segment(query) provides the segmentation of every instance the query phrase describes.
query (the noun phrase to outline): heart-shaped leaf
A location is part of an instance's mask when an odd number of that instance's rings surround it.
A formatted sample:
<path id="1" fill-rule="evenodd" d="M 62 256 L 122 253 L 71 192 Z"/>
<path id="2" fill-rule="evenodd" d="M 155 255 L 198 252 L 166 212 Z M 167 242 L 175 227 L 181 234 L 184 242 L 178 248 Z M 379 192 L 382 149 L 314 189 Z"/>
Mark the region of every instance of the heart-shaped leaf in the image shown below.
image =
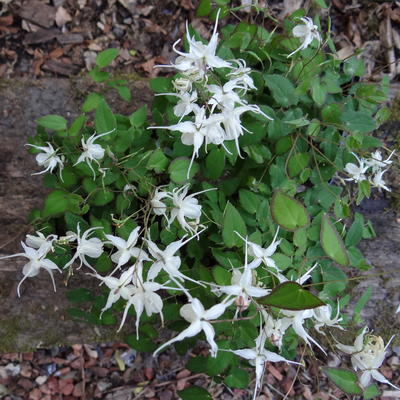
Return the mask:
<path id="1" fill-rule="evenodd" d="M 327 215 L 322 217 L 321 227 L 321 231 L 320 238 L 322 247 L 327 255 L 333 260 L 339 264 L 345 266 L 349 266 L 349 258 L 344 244 L 342 239 L 331 221 Z"/>

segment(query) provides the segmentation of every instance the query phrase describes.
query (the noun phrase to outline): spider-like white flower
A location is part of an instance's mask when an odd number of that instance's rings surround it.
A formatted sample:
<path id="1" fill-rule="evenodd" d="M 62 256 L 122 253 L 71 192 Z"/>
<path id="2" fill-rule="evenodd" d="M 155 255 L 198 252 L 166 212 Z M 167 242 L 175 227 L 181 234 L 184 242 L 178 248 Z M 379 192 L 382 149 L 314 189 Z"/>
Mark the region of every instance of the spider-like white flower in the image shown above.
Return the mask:
<path id="1" fill-rule="evenodd" d="M 343 352 L 351 355 L 351 361 L 355 371 L 359 370 L 361 371 L 360 384 L 363 388 L 366 388 L 372 378 L 382 383 L 387 384 L 399 390 L 400 389 L 387 380 L 377 369 L 382 365 L 386 355 L 386 351 L 394 336 L 389 341 L 385 347 L 383 339 L 379 336 L 369 334 L 365 337 L 364 337 L 368 330 L 365 326 L 360 335 L 357 336 L 353 346 L 345 345 L 338 343 L 337 342 L 336 347 Z"/>
<path id="2" fill-rule="evenodd" d="M 24 265 L 22 272 L 24 276 L 19 283 L 17 287 L 17 293 L 20 298 L 20 287 L 23 282 L 28 278 L 33 277 L 39 274 L 40 269 L 45 269 L 49 274 L 51 278 L 53 285 L 54 290 L 56 293 L 56 288 L 52 270 L 56 270 L 61 271 L 57 265 L 52 261 L 46 258 L 49 249 L 47 245 L 43 246 L 38 249 L 35 249 L 28 246 L 24 242 L 20 242 L 24 250 L 24 253 L 19 253 L 12 255 L 0 257 L 0 259 L 3 259 L 15 257 L 24 257 L 30 260 L 28 263 Z"/>
<path id="3" fill-rule="evenodd" d="M 194 89 L 194 91 L 190 93 L 184 93 L 177 95 L 179 96 L 179 100 L 177 104 L 175 105 L 173 109 L 175 116 L 180 117 L 180 121 L 181 121 L 183 117 L 193 112 L 198 109 L 199 106 L 195 103 L 197 100 L 197 93 Z"/>
<path id="4" fill-rule="evenodd" d="M 387 170 L 377 170 L 375 173 L 375 174 L 370 180 L 371 183 L 374 187 L 388 191 L 392 191 L 391 190 L 390 188 L 386 186 L 386 182 L 384 181 L 382 177 L 383 175 Z"/>
<path id="5" fill-rule="evenodd" d="M 250 76 L 251 69 L 247 67 L 245 61 L 242 59 L 236 59 L 232 61 L 237 63 L 238 67 L 234 67 L 227 75 L 232 78 L 229 79 L 234 82 L 237 86 L 246 91 L 250 89 L 252 90 L 256 90 L 253 79 Z"/>
<path id="6" fill-rule="evenodd" d="M 365 159 L 361 158 L 361 159 L 354 153 L 352 153 L 357 160 L 359 165 L 357 165 L 353 163 L 347 163 L 345 166 L 344 171 L 350 176 L 349 178 L 345 178 L 346 181 L 353 181 L 358 182 L 366 180 L 365 172 L 368 170 L 369 166 L 365 164 Z"/>
<path id="7" fill-rule="evenodd" d="M 89 167 L 93 173 L 94 180 L 96 175 L 91 163 L 93 161 L 97 163 L 99 167 L 100 165 L 98 161 L 104 157 L 105 149 L 101 145 L 93 143 L 98 139 L 103 136 L 107 135 L 115 131 L 115 129 L 112 130 L 99 135 L 94 134 L 89 137 L 86 141 L 83 137 L 81 140 L 81 144 L 84 151 L 83 151 L 74 165 L 76 165 L 84 161 Z"/>
<path id="8" fill-rule="evenodd" d="M 147 128 L 149 129 L 167 129 L 173 131 L 178 131 L 182 133 L 181 138 L 182 143 L 189 146 L 193 146 L 193 152 L 187 174 L 188 178 L 190 171 L 195 158 L 199 156 L 199 150 L 205 141 L 216 144 L 220 144 L 220 142 L 217 143 L 215 133 L 211 137 L 207 138 L 211 131 L 216 130 L 220 133 L 221 127 L 218 127 L 221 122 L 220 116 L 212 115 L 207 118 L 205 107 L 197 107 L 192 110 L 195 112 L 195 121 L 185 121 L 169 126 L 155 126 Z M 224 132 L 222 132 L 221 144 L 224 139 Z M 221 138 L 221 133 L 217 136 Z"/>
<path id="9" fill-rule="evenodd" d="M 305 320 L 314 317 L 314 312 L 310 309 L 306 309 L 308 310 L 292 311 L 286 310 L 282 310 L 282 312 L 285 317 L 283 319 L 283 324 L 287 324 L 288 326 L 292 326 L 296 334 L 300 337 L 305 341 L 307 345 L 311 346 L 310 342 L 314 343 L 324 354 L 326 354 L 325 350 L 308 334 L 304 327 Z"/>
<path id="10" fill-rule="evenodd" d="M 192 337 L 203 331 L 205 333 L 207 341 L 211 348 L 210 352 L 212 357 L 216 357 L 218 349 L 217 345 L 214 340 L 215 332 L 213 327 L 208 320 L 214 320 L 221 316 L 232 302 L 233 301 L 219 303 L 206 310 L 198 298 L 191 298 L 191 302 L 182 306 L 180 310 L 180 314 L 184 319 L 190 323 L 189 327 L 184 330 L 174 338 L 161 345 L 152 355 L 155 356 L 164 348 L 178 341 L 184 340 L 185 338 Z"/>
<path id="11" fill-rule="evenodd" d="M 270 342 L 281 350 L 283 342 L 283 338 L 285 333 L 287 329 L 290 325 L 290 321 L 288 319 L 282 320 L 284 319 L 275 319 L 263 309 L 261 312 L 263 317 L 264 323 L 264 329 L 266 336 Z"/>
<path id="12" fill-rule="evenodd" d="M 343 319 L 339 316 L 340 310 L 338 305 L 337 313 L 335 317 L 331 318 L 332 312 L 332 307 L 328 304 L 318 307 L 314 309 L 314 318 L 317 323 L 313 326 L 317 331 L 325 335 L 325 333 L 319 330 L 324 326 L 328 326 L 338 328 L 342 330 L 345 328 L 337 324 Z"/>
<path id="13" fill-rule="evenodd" d="M 315 38 L 319 42 L 321 42 L 321 37 L 317 25 L 315 25 L 312 19 L 308 17 L 304 17 L 300 20 L 305 24 L 301 24 L 294 27 L 292 32 L 294 36 L 300 39 L 301 45 L 294 51 L 287 56 L 289 58 L 298 51 L 306 49 L 311 43 Z"/>
<path id="14" fill-rule="evenodd" d="M 270 120 L 274 120 L 267 115 L 256 105 L 243 105 L 235 108 L 223 108 L 219 114 L 214 114 L 215 119 L 223 124 L 226 133 L 225 140 L 234 140 L 235 142 L 238 153 L 238 155 L 242 158 L 240 151 L 239 142 L 239 138 L 244 132 L 249 132 L 241 123 L 240 117 L 244 113 L 250 111 L 261 115 Z"/>
<path id="15" fill-rule="evenodd" d="M 46 238 L 42 232 L 38 231 L 36 232 L 37 236 L 32 235 L 28 234 L 26 236 L 26 245 L 35 249 L 37 249 L 41 248 L 45 251 L 47 252 L 55 250 L 54 249 L 53 242 L 57 240 L 58 236 L 54 234 L 48 235 Z"/>
<path id="16" fill-rule="evenodd" d="M 245 238 L 246 247 L 245 245 L 245 262 L 243 268 L 243 272 L 240 272 L 238 268 L 234 269 L 231 282 L 231 285 L 224 286 L 220 286 L 212 290 L 217 293 L 224 293 L 230 296 L 235 296 L 235 300 L 239 300 L 238 305 L 246 307 L 250 303 L 250 299 L 261 297 L 268 295 L 271 291 L 270 289 L 265 289 L 253 284 L 253 273 L 256 267 L 260 265 L 261 261 L 259 260 L 253 260 L 249 265 L 248 260 L 248 244 Z M 239 310 L 238 307 L 235 316 L 235 318 Z"/>
<path id="17" fill-rule="evenodd" d="M 277 268 L 275 261 L 270 257 L 276 252 L 277 248 L 280 244 L 281 240 L 276 240 L 279 232 L 279 226 L 271 243 L 267 248 L 263 248 L 263 247 L 253 242 L 247 241 L 249 248 L 249 255 L 255 258 L 253 260 L 258 260 L 260 265 L 261 261 L 266 267 L 273 268 L 277 271 L 279 271 L 278 266 Z M 239 233 L 238 235 L 244 240 L 245 240 Z"/>
<path id="18" fill-rule="evenodd" d="M 143 260 L 151 261 L 150 260 L 146 252 L 140 248 L 136 247 L 135 246 L 139 237 L 140 225 L 131 231 L 127 241 L 121 238 L 113 235 L 107 234 L 105 236 L 111 243 L 114 246 L 119 250 L 116 253 L 112 254 L 111 259 L 114 263 L 117 263 L 117 266 L 111 275 L 118 269 L 129 261 L 131 257 L 140 258 Z"/>
<path id="19" fill-rule="evenodd" d="M 232 64 L 215 55 L 218 42 L 218 34 L 217 30 L 219 14 L 219 10 L 217 16 L 212 36 L 208 44 L 203 43 L 190 36 L 187 22 L 186 25 L 186 36 L 189 47 L 189 51 L 187 54 L 176 49 L 177 44 L 179 43 L 181 39 L 177 40 L 173 45 L 173 49 L 179 56 L 174 64 L 168 65 L 158 65 L 158 67 L 173 67 L 187 75 L 186 72 L 192 72 L 193 69 L 202 77 L 204 77 L 208 69 L 228 67 Z"/>
<path id="20" fill-rule="evenodd" d="M 108 310 L 116 302 L 122 297 L 123 299 L 128 300 L 132 292 L 133 285 L 132 284 L 133 276 L 137 265 L 133 265 L 127 270 L 121 273 L 121 276 L 118 278 L 112 276 L 108 276 L 104 277 L 98 274 L 92 274 L 97 278 L 103 282 L 110 290 L 105 306 L 101 310 L 100 318 L 104 311 Z"/>
<path id="21" fill-rule="evenodd" d="M 149 239 L 143 239 L 147 242 L 149 254 L 156 260 L 150 268 L 147 275 L 147 280 L 154 280 L 162 269 L 166 272 L 171 280 L 187 295 L 190 296 L 186 289 L 182 285 L 179 281 L 188 280 L 200 285 L 199 282 L 185 275 L 179 271 L 181 264 L 181 258 L 174 254 L 188 242 L 201 233 L 202 231 L 193 236 L 185 240 L 184 240 L 186 236 L 179 240 L 171 243 L 162 251 L 154 242 Z"/>
<path id="22" fill-rule="evenodd" d="M 371 154 L 370 158 L 366 159 L 365 162 L 368 167 L 372 167 L 372 169 L 374 172 L 378 171 L 382 168 L 384 168 L 390 165 L 394 161 L 390 160 L 393 155 L 394 155 L 395 151 L 392 151 L 388 158 L 384 160 L 383 159 L 381 152 L 378 150 L 374 151 L 376 152 L 371 153 Z"/>
<path id="23" fill-rule="evenodd" d="M 39 166 L 46 168 L 39 172 L 31 174 L 35 175 L 42 174 L 48 172 L 52 173 L 55 167 L 59 166 L 61 180 L 62 178 L 61 172 L 64 166 L 62 157 L 58 156 L 57 153 L 59 149 L 55 150 L 52 145 L 48 141 L 46 146 L 39 146 L 31 144 L 25 144 L 43 152 L 36 155 L 36 160 Z"/>
<path id="24" fill-rule="evenodd" d="M 212 190 L 216 190 L 218 188 L 211 188 L 188 195 L 189 185 L 188 183 L 180 188 L 173 189 L 171 196 L 173 204 L 173 208 L 171 210 L 170 218 L 168 221 L 168 227 L 172 224 L 175 219 L 177 219 L 180 225 L 186 232 L 188 231 L 193 234 L 196 233 L 199 226 L 202 206 L 200 205 L 196 196 L 202 193 Z M 195 220 L 187 222 L 186 219 Z"/>
<path id="25" fill-rule="evenodd" d="M 163 215 L 168 219 L 167 215 L 166 214 L 167 210 L 167 206 L 162 200 L 167 198 L 171 198 L 171 196 L 170 192 L 166 191 L 160 191 L 161 187 L 157 187 L 151 200 L 150 199 L 150 203 L 152 207 L 152 211 L 157 215 Z"/>
<path id="26" fill-rule="evenodd" d="M 91 228 L 87 230 L 81 235 L 79 223 L 77 225 L 77 233 L 71 232 L 67 232 L 67 236 L 71 242 L 72 241 L 77 240 L 77 245 L 74 256 L 72 258 L 64 267 L 65 268 L 73 264 L 73 263 L 78 257 L 80 261 L 80 269 L 83 264 L 88 267 L 95 272 L 97 271 L 87 262 L 85 257 L 98 258 L 103 252 L 103 242 L 98 238 L 89 238 L 93 231 L 97 229 L 102 229 L 102 227 L 97 227 Z"/>
<path id="27" fill-rule="evenodd" d="M 264 374 L 265 366 L 265 362 L 284 362 L 301 365 L 302 364 L 292 361 L 288 360 L 278 354 L 274 353 L 265 349 L 265 344 L 267 337 L 266 332 L 262 329 L 260 324 L 260 333 L 256 340 L 256 346 L 251 349 L 247 349 L 233 350 L 232 352 L 237 355 L 248 360 L 251 365 L 255 366 L 256 382 L 253 396 L 253 400 L 255 400 L 259 389 L 262 383 Z"/>
<path id="28" fill-rule="evenodd" d="M 208 89 L 212 96 L 208 102 L 211 106 L 211 114 L 217 106 L 221 110 L 225 108 L 231 110 L 229 109 L 234 109 L 236 104 L 242 105 L 246 105 L 245 101 L 241 100 L 240 96 L 233 90 L 239 87 L 238 83 L 235 80 L 229 81 L 222 86 L 214 84 L 207 85 L 207 89 Z"/>

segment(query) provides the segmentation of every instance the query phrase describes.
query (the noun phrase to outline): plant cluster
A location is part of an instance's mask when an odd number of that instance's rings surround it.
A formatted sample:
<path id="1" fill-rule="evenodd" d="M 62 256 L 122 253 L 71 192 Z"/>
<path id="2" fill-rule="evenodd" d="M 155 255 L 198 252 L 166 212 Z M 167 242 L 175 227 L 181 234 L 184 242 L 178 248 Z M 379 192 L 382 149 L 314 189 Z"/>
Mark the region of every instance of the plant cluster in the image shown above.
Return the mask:
<path id="1" fill-rule="evenodd" d="M 156 94 L 151 110 L 151 122 L 145 106 L 128 116 L 113 113 L 102 95 L 90 93 L 81 108 L 82 114 L 69 125 L 62 116 L 50 115 L 38 119 L 38 133 L 28 144 L 45 176 L 45 185 L 52 189 L 41 210 L 34 210 L 30 216 L 37 235 L 28 235 L 20 256 L 28 258 L 20 284 L 45 268 L 51 276 L 54 269 L 72 276 L 82 266 L 101 284 L 101 295 L 96 295 L 83 288 L 69 293 L 71 301 L 91 304 L 85 310 L 75 307 L 70 310 L 72 316 L 95 324 L 117 324 L 117 313 L 123 311 L 120 326 L 135 321 L 136 334 L 126 338 L 131 347 L 154 352 L 154 357 L 171 345 L 184 354 L 198 335 L 205 338 L 210 347 L 210 356 L 191 358 L 186 368 L 207 374 L 231 387 L 247 388 L 250 376 L 242 366 L 248 362 L 255 367 L 256 382 L 254 398 L 261 387 L 266 362 L 294 362 L 299 340 L 318 352 L 327 353 L 314 331 L 323 335 L 354 326 L 361 320 L 340 313 L 349 302 L 347 270 L 351 267 L 362 270 L 370 267 L 357 247 L 361 239 L 374 237 L 373 227 L 359 214 L 352 215 L 351 206 L 371 194 L 371 186 L 389 190 L 382 176 L 392 161 L 382 157 L 381 142 L 370 133 L 388 117 L 388 110 L 381 107 L 387 95 L 387 80 L 375 85 L 362 80 L 365 65 L 356 55 L 344 61 L 337 60 L 329 32 L 321 32 L 319 20 L 306 17 L 300 9 L 271 32 L 259 24 L 243 22 L 225 25 L 219 41 L 218 20 L 227 8 L 225 0 L 222 8 L 213 11 L 215 27 L 208 43 L 188 26 L 182 51 L 177 41 L 172 47 L 179 57 L 167 67 L 176 70 L 176 76 L 154 78 L 150 84 Z M 336 348 L 350 355 L 355 371 L 326 367 L 325 373 L 346 392 L 372 398 L 379 393 L 369 379 L 391 384 L 377 371 L 384 359 L 385 348 L 381 338 L 365 334 L 365 327 L 352 346 L 337 344 Z M 93 79 L 107 82 L 129 100 L 123 80 L 111 80 L 105 69 L 119 53 L 112 49 L 99 53 Z M 155 348 L 157 313 L 166 327 L 178 333 L 172 339 Z M 179 393 L 184 400 L 201 392 L 204 399 L 211 398 L 203 388 L 191 389 Z M 203 16 L 211 12 L 211 1 L 201 1 L 198 13 Z"/>

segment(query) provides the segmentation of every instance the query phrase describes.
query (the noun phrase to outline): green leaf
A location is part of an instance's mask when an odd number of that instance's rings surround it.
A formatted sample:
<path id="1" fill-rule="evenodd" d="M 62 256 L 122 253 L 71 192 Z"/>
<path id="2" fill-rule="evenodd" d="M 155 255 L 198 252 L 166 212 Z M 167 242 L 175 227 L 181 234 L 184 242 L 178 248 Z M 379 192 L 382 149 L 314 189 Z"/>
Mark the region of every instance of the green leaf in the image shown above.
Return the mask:
<path id="1" fill-rule="evenodd" d="M 224 215 L 222 231 L 222 237 L 225 245 L 229 248 L 236 246 L 234 245 L 240 246 L 244 241 L 234 232 L 238 232 L 242 237 L 246 237 L 247 231 L 246 226 L 240 214 L 234 206 L 228 201 L 228 202 L 224 211 Z"/>
<path id="2" fill-rule="evenodd" d="M 205 172 L 207 177 L 211 179 L 218 179 L 224 171 L 225 165 L 225 150 L 221 148 L 222 149 L 214 148 L 207 156 L 205 162 Z"/>
<path id="3" fill-rule="evenodd" d="M 129 120 L 132 126 L 135 127 L 142 127 L 145 123 L 147 119 L 147 106 L 144 106 L 138 109 L 130 115 Z"/>
<path id="4" fill-rule="evenodd" d="M 111 48 L 103 51 L 98 54 L 96 58 L 96 64 L 99 68 L 103 68 L 106 67 L 111 64 L 113 60 L 117 57 L 119 53 L 118 49 Z"/>
<path id="5" fill-rule="evenodd" d="M 215 282 L 219 285 L 225 286 L 226 285 L 230 285 L 231 283 L 231 273 L 226 269 L 220 266 L 216 266 L 212 268 L 212 272 Z"/>
<path id="6" fill-rule="evenodd" d="M 341 121 L 345 126 L 347 131 L 354 132 L 367 133 L 375 130 L 377 126 L 375 121 L 368 113 L 361 111 L 345 111 L 341 116 Z"/>
<path id="7" fill-rule="evenodd" d="M 305 289 L 299 284 L 295 282 L 289 281 L 279 285 L 268 295 L 262 298 L 258 299 L 258 302 L 262 304 L 289 310 L 301 310 L 310 309 L 325 305 L 325 303 L 317 297 Z"/>
<path id="8" fill-rule="evenodd" d="M 344 392 L 351 395 L 358 395 L 362 394 L 362 391 L 358 384 L 358 378 L 356 374 L 350 370 L 339 368 L 323 367 L 322 370 L 335 385 Z"/>
<path id="9" fill-rule="evenodd" d="M 310 218 L 304 206 L 297 200 L 291 197 L 280 191 L 277 191 L 273 196 L 270 207 L 272 216 L 276 223 L 285 229 L 290 231 L 309 226 Z"/>
<path id="10" fill-rule="evenodd" d="M 369 400 L 380 395 L 380 392 L 378 388 L 375 384 L 372 384 L 365 389 L 363 393 L 363 400 Z"/>
<path id="11" fill-rule="evenodd" d="M 104 98 L 100 95 L 94 92 L 92 93 L 90 93 L 87 97 L 81 108 L 83 112 L 88 112 L 93 110 L 97 108 L 100 103 L 103 99 Z"/>
<path id="12" fill-rule="evenodd" d="M 244 189 L 240 189 L 239 194 L 239 198 L 240 204 L 244 210 L 251 214 L 256 214 L 262 200 L 262 197 L 258 196 L 258 195 L 248 190 Z"/>
<path id="13" fill-rule="evenodd" d="M 361 241 L 363 233 L 363 229 L 364 221 L 362 214 L 356 213 L 355 218 L 351 226 L 346 235 L 345 242 L 345 243 L 347 247 L 351 246 L 355 246 Z"/>
<path id="14" fill-rule="evenodd" d="M 290 178 L 291 178 L 298 175 L 299 174 L 307 167 L 311 160 L 311 155 L 308 153 L 299 153 L 294 155 L 289 159 L 288 164 L 288 174 Z"/>
<path id="15" fill-rule="evenodd" d="M 326 4 L 325 0 L 314 0 L 315 4 L 316 4 L 322 8 L 328 8 L 327 4 Z"/>
<path id="16" fill-rule="evenodd" d="M 120 97 L 125 101 L 129 102 L 131 99 L 131 93 L 130 89 L 126 86 L 117 86 L 116 89 Z"/>
<path id="17" fill-rule="evenodd" d="M 86 122 L 86 116 L 82 114 L 82 115 L 79 116 L 74 120 L 69 129 L 69 134 L 72 136 L 74 136 L 78 134 Z"/>
<path id="18" fill-rule="evenodd" d="M 212 9 L 211 4 L 211 0 L 201 0 L 197 8 L 196 12 L 196 16 L 201 17 L 207 16 L 211 11 Z"/>
<path id="19" fill-rule="evenodd" d="M 284 107 L 288 107 L 292 105 L 296 105 L 298 102 L 298 97 L 295 92 L 295 88 L 293 84 L 288 79 L 281 75 L 271 74 L 273 75 L 265 74 L 264 77 L 265 81 L 265 85 L 270 89 L 275 101 L 280 105 Z"/>
<path id="20" fill-rule="evenodd" d="M 151 352 L 155 350 L 157 346 L 156 345 L 153 339 L 146 338 L 140 337 L 141 338 L 137 340 L 136 335 L 127 335 L 129 336 L 125 337 L 125 342 L 132 348 L 141 352 Z"/>
<path id="21" fill-rule="evenodd" d="M 197 386 L 191 386 L 188 388 L 177 392 L 179 397 L 183 400 L 212 400 L 211 396 L 207 390 L 201 387 Z"/>
<path id="22" fill-rule="evenodd" d="M 360 59 L 359 59 L 355 56 L 348 58 L 344 63 L 343 69 L 345 74 L 352 76 L 363 76 L 365 72 L 365 68 L 364 61 Z"/>
<path id="23" fill-rule="evenodd" d="M 169 161 L 167 157 L 165 156 L 163 151 L 159 148 L 159 149 L 154 150 L 150 156 L 147 163 L 147 168 L 154 170 L 156 173 L 160 173 L 164 171 L 168 165 Z"/>
<path id="24" fill-rule="evenodd" d="M 247 388 L 250 383 L 250 378 L 248 373 L 246 370 L 239 368 L 235 367 L 230 370 L 230 371 L 229 375 L 224 379 L 224 382 L 228 387 L 242 389 Z"/>
<path id="25" fill-rule="evenodd" d="M 83 201 L 82 197 L 78 195 L 63 191 L 59 190 L 55 190 L 48 195 L 45 201 L 44 207 L 42 215 L 44 218 L 61 214 L 65 213 L 67 211 L 74 213 L 82 213 L 79 206 Z"/>
<path id="26" fill-rule="evenodd" d="M 96 133 L 99 134 L 109 132 L 115 129 L 117 125 L 115 117 L 113 113 L 108 105 L 105 100 L 101 100 L 96 110 L 95 115 L 95 123 Z"/>
<path id="27" fill-rule="evenodd" d="M 335 227 L 327 215 L 324 215 L 322 219 L 321 226 L 321 230 L 320 237 L 321 245 L 326 254 L 333 260 L 339 264 L 345 266 L 349 266 L 349 258 L 344 244 L 342 239 L 337 231 Z"/>
<path id="28" fill-rule="evenodd" d="M 39 118 L 35 121 L 41 126 L 55 131 L 60 131 L 68 129 L 67 128 L 67 120 L 61 116 L 57 115 L 50 114 Z"/>
<path id="29" fill-rule="evenodd" d="M 114 198 L 114 194 L 112 191 L 105 189 L 106 190 L 101 189 L 97 191 L 89 198 L 89 203 L 98 206 L 103 206 L 111 202 Z"/>
<path id="30" fill-rule="evenodd" d="M 88 289 L 82 288 L 78 288 L 80 289 L 71 290 L 67 291 L 66 296 L 69 301 L 75 303 L 80 303 L 87 302 L 93 300 L 93 297 L 91 293 Z"/>
<path id="31" fill-rule="evenodd" d="M 312 98 L 317 105 L 321 106 L 325 103 L 327 92 L 326 86 L 322 84 L 321 83 L 318 79 L 316 79 L 312 81 L 311 90 Z"/>
<path id="32" fill-rule="evenodd" d="M 89 228 L 89 224 L 81 217 L 77 215 L 73 214 L 69 212 L 66 212 L 64 216 L 64 221 L 65 219 L 67 229 L 74 232 L 77 232 L 77 227 L 78 223 L 81 230 L 81 231 L 85 231 Z"/>
<path id="33" fill-rule="evenodd" d="M 187 157 L 180 157 L 173 160 L 169 166 L 168 171 L 170 175 L 171 180 L 177 183 L 182 183 L 187 182 L 188 179 L 187 174 L 189 169 L 190 161 Z M 190 180 L 199 170 L 199 166 L 197 163 L 193 163 L 189 175 Z"/>

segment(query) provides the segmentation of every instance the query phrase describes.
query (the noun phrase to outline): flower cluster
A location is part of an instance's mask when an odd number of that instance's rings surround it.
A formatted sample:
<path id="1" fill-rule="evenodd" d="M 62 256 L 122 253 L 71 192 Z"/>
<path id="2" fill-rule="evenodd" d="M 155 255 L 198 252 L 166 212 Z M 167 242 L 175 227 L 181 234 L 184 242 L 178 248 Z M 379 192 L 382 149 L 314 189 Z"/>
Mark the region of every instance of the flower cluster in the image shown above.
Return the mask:
<path id="1" fill-rule="evenodd" d="M 207 148 L 207 144 L 222 145 L 229 154 L 232 154 L 224 144 L 225 141 L 235 141 L 237 152 L 240 157 L 239 137 L 248 131 L 241 122 L 241 116 L 246 112 L 251 112 L 263 115 L 266 119 L 273 120 L 256 105 L 248 104 L 244 97 L 248 90 L 255 89 L 254 82 L 250 75 L 251 69 L 246 67 L 245 61 L 240 59 L 227 62 L 216 55 L 218 39 L 217 26 L 218 22 L 217 18 L 212 37 L 207 45 L 200 42 L 191 37 L 187 26 L 187 39 L 190 51 L 186 53 L 177 50 L 176 46 L 179 40 L 173 46 L 174 51 L 179 55 L 174 64 L 158 66 L 162 67 L 174 67 L 181 75 L 173 83 L 177 92 L 164 94 L 177 96 L 178 101 L 174 109 L 175 116 L 180 118 L 179 123 L 168 126 L 154 126 L 150 129 L 165 129 L 181 132 L 181 140 L 183 144 L 194 147 L 188 172 L 188 177 L 194 159 L 199 156 L 200 149 L 203 145 Z M 230 79 L 224 84 L 220 83 L 215 71 L 222 68 L 231 70 L 223 75 Z M 193 116 L 191 120 L 182 119 Z"/>
<path id="2" fill-rule="evenodd" d="M 366 335 L 368 331 L 368 327 L 364 327 L 362 331 L 356 338 L 353 346 L 337 343 L 336 346 L 340 351 L 351 355 L 351 362 L 355 371 L 360 371 L 361 375 L 359 381 L 362 388 L 367 388 L 372 378 L 382 383 L 385 383 L 393 387 L 398 390 L 400 389 L 387 380 L 378 370 L 385 358 L 387 349 L 393 338 L 393 336 L 389 341 L 385 347 L 382 337 L 370 334 Z"/>
<path id="3" fill-rule="evenodd" d="M 349 178 L 345 178 L 346 181 L 362 182 L 368 180 L 373 187 L 389 191 L 392 190 L 387 187 L 385 182 L 383 179 L 383 174 L 385 173 L 392 162 L 391 158 L 395 152 L 393 151 L 388 158 L 384 160 L 380 151 L 377 150 L 371 154 L 371 156 L 367 158 L 358 157 L 355 153 L 352 153 L 358 163 L 358 165 L 354 163 L 348 163 L 345 165 L 344 172 L 348 174 Z"/>
<path id="4" fill-rule="evenodd" d="M 216 190 L 216 188 L 212 188 L 188 195 L 189 185 L 188 183 L 180 188 L 176 188 L 171 191 L 165 191 L 158 187 L 155 191 L 150 203 L 152 207 L 153 211 L 156 215 L 163 215 L 167 220 L 169 228 L 176 218 L 176 220 L 185 231 L 195 235 L 199 227 L 203 227 L 200 224 L 201 211 L 202 207 L 195 196 L 211 190 Z M 167 211 L 169 211 L 169 216 L 167 216 Z M 170 203 L 169 206 L 165 203 Z"/>

